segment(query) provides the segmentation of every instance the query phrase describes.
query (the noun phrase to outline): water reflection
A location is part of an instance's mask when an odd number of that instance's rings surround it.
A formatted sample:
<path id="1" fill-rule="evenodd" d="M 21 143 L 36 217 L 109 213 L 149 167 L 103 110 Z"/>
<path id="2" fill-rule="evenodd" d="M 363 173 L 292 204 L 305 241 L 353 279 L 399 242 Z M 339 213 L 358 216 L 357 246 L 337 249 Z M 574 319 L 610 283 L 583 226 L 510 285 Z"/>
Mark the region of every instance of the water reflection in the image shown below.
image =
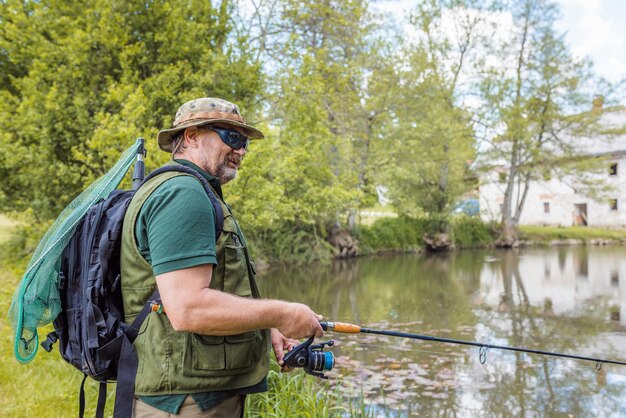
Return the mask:
<path id="1" fill-rule="evenodd" d="M 620 280 L 626 273 L 626 248 L 560 248 L 514 251 L 468 251 L 455 254 L 377 257 L 338 262 L 328 266 L 317 265 L 265 272 L 259 281 L 266 296 L 303 301 L 330 320 L 359 323 L 365 326 L 539 349 L 626 360 L 621 348 L 626 342 L 623 331 L 626 319 L 620 314 L 626 300 Z M 626 416 L 621 399 L 626 393 L 626 367 L 606 366 L 599 372 L 589 363 L 489 350 L 485 366 L 478 363 L 478 349 L 380 336 L 335 334 L 337 363 L 333 385 L 351 395 L 364 394 L 369 404 L 378 407 L 377 411 L 405 416 Z"/>

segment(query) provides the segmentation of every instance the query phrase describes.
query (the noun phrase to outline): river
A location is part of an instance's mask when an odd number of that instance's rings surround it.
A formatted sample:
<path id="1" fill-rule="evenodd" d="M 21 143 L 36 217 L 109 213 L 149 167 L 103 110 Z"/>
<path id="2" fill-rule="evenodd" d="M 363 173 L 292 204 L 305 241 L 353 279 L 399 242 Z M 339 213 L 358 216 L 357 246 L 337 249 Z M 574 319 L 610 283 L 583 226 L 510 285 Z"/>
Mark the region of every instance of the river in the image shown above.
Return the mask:
<path id="1" fill-rule="evenodd" d="M 356 323 L 366 327 L 505 345 L 626 361 L 626 247 L 553 247 L 539 249 L 462 251 L 457 253 L 369 257 L 353 260 L 265 271 L 258 278 L 264 296 L 304 302 L 331 321 Z M 574 416 L 626 416 L 626 366 L 605 365 L 597 372 L 596 363 L 490 349 L 483 365 L 479 360 L 479 348 L 366 334 L 346 334 L 326 333 L 325 339 L 334 339 L 335 368 L 330 373 L 330 387 L 356 399 L 362 396 L 374 416 L 454 416 L 458 417 L 495 416 Z"/>

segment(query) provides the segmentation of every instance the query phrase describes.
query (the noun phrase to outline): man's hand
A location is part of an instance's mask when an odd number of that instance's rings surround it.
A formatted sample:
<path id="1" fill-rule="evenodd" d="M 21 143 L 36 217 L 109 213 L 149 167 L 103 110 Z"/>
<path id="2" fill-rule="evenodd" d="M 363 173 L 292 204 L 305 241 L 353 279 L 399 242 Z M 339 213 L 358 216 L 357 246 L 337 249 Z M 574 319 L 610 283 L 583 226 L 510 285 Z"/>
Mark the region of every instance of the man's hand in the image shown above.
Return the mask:
<path id="1" fill-rule="evenodd" d="M 294 369 L 289 368 L 284 365 L 284 352 L 290 350 L 299 344 L 298 340 L 286 338 L 281 332 L 274 328 L 271 331 L 271 339 L 272 345 L 275 355 L 277 362 L 281 368 L 281 372 L 288 372 Z"/>
<path id="2" fill-rule="evenodd" d="M 307 338 L 314 335 L 319 338 L 323 335 L 323 330 L 319 322 L 323 319 L 322 315 L 318 315 L 307 306 L 299 303 L 287 303 L 285 314 L 280 319 L 280 324 L 276 327 L 285 337 L 297 339 Z"/>

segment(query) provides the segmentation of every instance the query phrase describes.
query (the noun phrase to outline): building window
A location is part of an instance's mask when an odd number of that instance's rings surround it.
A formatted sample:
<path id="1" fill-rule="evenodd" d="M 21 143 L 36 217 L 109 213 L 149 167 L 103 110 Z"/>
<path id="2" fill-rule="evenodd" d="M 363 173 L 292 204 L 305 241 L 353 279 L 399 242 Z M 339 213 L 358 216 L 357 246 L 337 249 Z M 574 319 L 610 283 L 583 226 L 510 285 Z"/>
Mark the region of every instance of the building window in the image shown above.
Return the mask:
<path id="1" fill-rule="evenodd" d="M 616 199 L 609 199 L 609 205 L 611 210 L 613 211 L 617 211 L 618 209 L 618 200 Z"/>
<path id="2" fill-rule="evenodd" d="M 609 169 L 609 175 L 612 176 L 617 176 L 618 174 L 618 163 L 611 163 Z"/>
<path id="3" fill-rule="evenodd" d="M 543 202 L 543 207 L 545 215 L 550 213 L 550 203 L 548 202 Z"/>

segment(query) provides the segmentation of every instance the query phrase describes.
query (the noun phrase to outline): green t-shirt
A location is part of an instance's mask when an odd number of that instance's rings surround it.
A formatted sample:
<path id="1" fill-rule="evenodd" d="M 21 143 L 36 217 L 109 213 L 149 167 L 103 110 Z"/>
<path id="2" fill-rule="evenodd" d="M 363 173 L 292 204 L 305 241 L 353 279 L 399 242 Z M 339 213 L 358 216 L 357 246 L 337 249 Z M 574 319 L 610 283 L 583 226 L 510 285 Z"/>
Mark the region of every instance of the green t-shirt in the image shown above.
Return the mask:
<path id="1" fill-rule="evenodd" d="M 135 227 L 137 245 L 142 255 L 152 266 L 155 276 L 164 273 L 205 264 L 217 265 L 215 238 L 215 216 L 212 205 L 201 183 L 195 178 L 188 176 L 178 176 L 163 182 L 148 198 L 140 210 Z M 232 396 L 262 392 L 269 390 L 266 377 L 258 384 L 251 387 L 225 391 L 218 391 L 190 394 L 202 410 L 210 409 Z M 187 395 L 177 395 L 141 396 L 142 401 L 154 407 L 170 413 L 177 414 Z M 179 163 L 197 170 L 206 178 L 221 198 L 221 189 L 219 181 L 188 160 L 175 160 Z"/>

